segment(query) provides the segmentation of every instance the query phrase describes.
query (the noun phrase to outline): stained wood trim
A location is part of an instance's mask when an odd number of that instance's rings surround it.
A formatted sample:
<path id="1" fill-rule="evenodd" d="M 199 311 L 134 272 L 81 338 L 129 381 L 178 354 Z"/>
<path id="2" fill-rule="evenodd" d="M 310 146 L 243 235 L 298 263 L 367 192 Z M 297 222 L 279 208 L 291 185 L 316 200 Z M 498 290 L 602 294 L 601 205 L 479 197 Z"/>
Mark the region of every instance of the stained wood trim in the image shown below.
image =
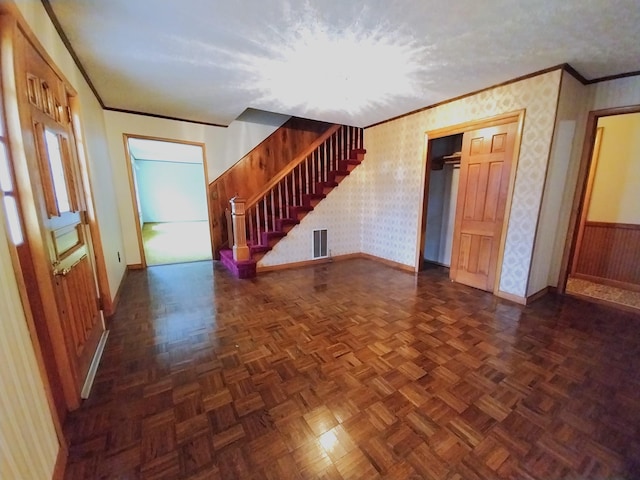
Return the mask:
<path id="1" fill-rule="evenodd" d="M 68 449 L 67 445 L 64 441 L 63 443 L 61 443 L 57 454 L 53 472 L 52 476 L 52 480 L 63 480 L 65 475 L 66 466 L 68 458 Z"/>
<path id="2" fill-rule="evenodd" d="M 597 227 L 602 227 L 620 229 L 640 230 L 640 224 L 617 223 L 613 222 L 604 222 L 590 221 L 586 221 L 585 224 L 586 226 Z"/>
<path id="3" fill-rule="evenodd" d="M 595 146 L 595 138 L 597 130 L 597 124 L 600 117 L 640 112 L 640 105 L 632 105 L 628 106 L 595 110 L 589 112 L 579 169 L 576 182 L 576 186 L 565 244 L 563 254 L 558 285 L 558 293 L 563 294 L 566 292 L 566 284 L 573 261 L 579 230 L 579 219 L 581 218 L 584 207 L 584 195 L 586 190 L 592 153 Z"/>
<path id="4" fill-rule="evenodd" d="M 140 222 L 137 206 L 136 190 L 131 159 L 132 156 L 130 151 L 128 142 L 130 138 L 137 139 L 150 140 L 196 146 L 200 147 L 202 151 L 202 166 L 204 170 L 204 175 L 205 181 L 203 186 L 207 199 L 207 207 L 209 228 L 212 251 L 215 250 L 212 225 L 212 216 L 210 196 L 208 192 L 208 172 L 207 168 L 205 144 L 201 142 L 195 142 L 184 140 L 142 135 L 123 133 L 123 140 L 127 169 L 133 213 L 141 262 L 139 268 L 143 269 L 147 268 L 146 256 L 144 250 L 144 246 L 142 234 L 142 226 Z M 131 265 L 127 267 L 133 269 Z"/>
<path id="5" fill-rule="evenodd" d="M 508 300 L 516 303 L 522 305 L 527 305 L 527 298 L 506 292 L 498 290 L 497 292 L 494 292 L 494 295 L 500 298 Z"/>
<path id="6" fill-rule="evenodd" d="M 103 106 L 103 110 L 134 115 L 137 115 L 155 118 L 167 120 L 183 122 L 202 125 L 224 128 L 228 128 L 228 125 L 221 124 L 215 123 L 182 118 L 164 115 L 138 111 L 119 108 Z"/>
<path id="7" fill-rule="evenodd" d="M 449 99 L 424 107 L 369 125 L 364 128 L 366 129 L 371 128 L 382 124 L 387 123 L 431 109 L 453 102 L 504 86 L 558 70 L 564 70 L 568 64 L 561 64 L 518 77 L 503 82 Z"/>
<path id="8" fill-rule="evenodd" d="M 51 6 L 49 0 L 41 0 L 41 2 L 54 27 L 60 38 L 81 74 L 101 106 L 103 108 L 105 107 L 104 103 L 98 92 L 81 62 L 72 46 Z"/>
<path id="9" fill-rule="evenodd" d="M 564 71 L 571 75 L 583 85 L 587 85 L 591 82 L 588 80 L 581 74 L 572 66 L 567 63 L 563 65 L 563 67 Z"/>
<path id="10" fill-rule="evenodd" d="M 301 261 L 278 265 L 268 266 L 257 266 L 257 272 L 265 272 L 282 270 L 305 267 L 313 265 L 328 263 L 335 261 L 340 261 L 359 258 L 371 260 L 408 273 L 415 273 L 414 267 L 412 266 L 386 259 L 362 252 L 353 253 L 318 259 Z"/>
<path id="11" fill-rule="evenodd" d="M 366 253 L 360 253 L 360 258 L 363 258 L 375 261 L 396 269 L 401 270 L 408 273 L 416 273 L 414 266 L 404 264 L 402 263 L 387 259 Z"/>
<path id="12" fill-rule="evenodd" d="M 245 208 L 247 210 L 254 206 L 254 205 L 286 176 L 309 155 L 314 151 L 326 140 L 342 127 L 339 125 L 332 125 L 326 132 L 319 137 L 289 163 L 263 187 L 262 190 L 247 200 Z"/>
<path id="13" fill-rule="evenodd" d="M 463 133 L 474 130 L 507 124 L 517 122 L 524 116 L 525 109 L 509 112 L 481 119 L 473 120 L 425 132 L 427 140 L 433 140 L 439 138 Z"/>
<path id="14" fill-rule="evenodd" d="M 141 270 L 145 268 L 141 263 L 136 263 L 138 264 L 128 264 L 127 266 L 127 270 Z"/>
<path id="15" fill-rule="evenodd" d="M 636 70 L 638 71 L 634 71 L 623 73 L 600 77 L 586 81 L 586 84 L 593 84 L 623 78 L 638 76 L 640 76 L 640 70 Z"/>
<path id="16" fill-rule="evenodd" d="M 284 270 L 307 267 L 313 265 L 323 264 L 338 261 L 356 258 L 361 258 L 361 253 L 353 253 L 355 254 L 338 255 L 338 256 L 315 259 L 276 265 L 262 266 L 257 264 L 256 270 L 258 273 L 262 272 L 266 272 Z"/>

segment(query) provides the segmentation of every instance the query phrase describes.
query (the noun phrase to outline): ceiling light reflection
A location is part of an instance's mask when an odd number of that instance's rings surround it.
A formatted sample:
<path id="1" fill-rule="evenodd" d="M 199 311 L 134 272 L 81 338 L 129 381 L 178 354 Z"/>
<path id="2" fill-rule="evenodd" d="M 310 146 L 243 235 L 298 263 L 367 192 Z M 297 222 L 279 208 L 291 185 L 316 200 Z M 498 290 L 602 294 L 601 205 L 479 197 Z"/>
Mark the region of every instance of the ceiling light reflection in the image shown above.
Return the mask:
<path id="1" fill-rule="evenodd" d="M 315 23 L 300 25 L 285 33 L 282 43 L 263 56 L 246 55 L 239 57 L 252 82 L 244 87 L 258 89 L 262 101 L 268 103 L 279 103 L 285 109 L 302 107 L 311 110 L 332 110 L 356 113 L 376 103 L 385 103 L 393 98 L 417 95 L 419 88 L 419 74 L 424 70 L 419 61 L 422 51 L 410 40 L 403 40 L 391 32 L 373 31 L 364 31 L 355 24 L 349 30 L 337 31 L 317 21 Z"/>
<path id="2" fill-rule="evenodd" d="M 420 36 L 405 26 L 381 22 L 375 11 L 364 7 L 357 11 L 357 7 L 351 8 L 339 21 L 323 18 L 323 12 L 306 2 L 292 4 L 284 1 L 277 28 L 264 18 L 262 25 L 236 25 L 234 31 L 243 33 L 237 49 L 228 49 L 221 45 L 187 38 L 173 37 L 171 41 L 183 47 L 179 50 L 192 53 L 170 59 L 204 67 L 225 67 L 233 77 L 226 79 L 245 90 L 253 101 L 247 106 L 289 114 L 295 113 L 332 112 L 354 115 L 379 107 L 397 104 L 400 100 L 429 95 L 430 77 L 436 66 L 423 60 L 431 47 L 420 46 L 415 39 Z M 378 25 L 367 29 L 365 25 Z M 281 20 L 287 26 L 281 27 Z"/>

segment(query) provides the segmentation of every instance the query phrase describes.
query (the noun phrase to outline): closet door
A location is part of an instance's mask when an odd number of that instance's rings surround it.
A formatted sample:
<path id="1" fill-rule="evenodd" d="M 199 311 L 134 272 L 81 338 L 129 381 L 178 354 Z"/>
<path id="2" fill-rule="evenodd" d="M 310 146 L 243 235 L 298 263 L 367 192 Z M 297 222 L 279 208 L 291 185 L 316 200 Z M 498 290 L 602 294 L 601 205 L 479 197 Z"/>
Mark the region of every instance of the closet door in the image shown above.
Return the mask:
<path id="1" fill-rule="evenodd" d="M 504 216 L 517 128 L 516 122 L 467 132 L 463 135 L 463 143 L 452 252 L 450 276 L 452 280 L 487 291 L 493 291 L 498 260 L 499 245 L 504 224 Z"/>

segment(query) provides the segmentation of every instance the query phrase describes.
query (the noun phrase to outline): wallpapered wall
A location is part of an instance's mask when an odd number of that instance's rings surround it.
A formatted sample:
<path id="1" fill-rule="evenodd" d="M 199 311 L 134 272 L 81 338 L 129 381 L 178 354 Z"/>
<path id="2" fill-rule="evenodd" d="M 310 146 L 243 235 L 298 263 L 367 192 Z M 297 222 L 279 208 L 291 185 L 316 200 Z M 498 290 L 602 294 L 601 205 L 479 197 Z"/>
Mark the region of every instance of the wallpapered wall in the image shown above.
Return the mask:
<path id="1" fill-rule="evenodd" d="M 327 229 L 327 244 L 331 256 L 338 256 L 362 251 L 360 234 L 361 228 L 362 197 L 356 171 L 363 167 L 360 165 L 334 189 L 327 196 L 313 211 L 302 219 L 301 224 L 297 226 L 285 237 L 259 262 L 259 266 L 271 266 L 310 260 L 312 256 L 312 232 L 316 229 Z"/>
<path id="2" fill-rule="evenodd" d="M 558 70 L 487 91 L 364 130 L 367 153 L 365 160 L 320 206 L 270 252 L 263 258 L 261 265 L 277 265 L 310 259 L 311 228 L 329 227 L 329 247 L 334 255 L 359 251 L 410 266 L 416 263 L 424 182 L 424 132 L 526 108 L 525 124 L 507 235 L 500 287 L 502 291 L 520 296 L 525 295 L 537 222 L 554 124 L 561 74 Z"/>

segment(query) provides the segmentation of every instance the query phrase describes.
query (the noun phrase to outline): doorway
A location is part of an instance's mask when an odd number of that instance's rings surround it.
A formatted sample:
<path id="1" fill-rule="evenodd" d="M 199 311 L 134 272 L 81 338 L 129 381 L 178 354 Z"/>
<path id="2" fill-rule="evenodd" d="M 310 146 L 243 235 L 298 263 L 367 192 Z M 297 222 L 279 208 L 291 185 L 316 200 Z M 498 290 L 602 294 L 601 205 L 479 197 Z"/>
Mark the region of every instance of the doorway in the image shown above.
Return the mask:
<path id="1" fill-rule="evenodd" d="M 517 163 L 524 112 L 521 111 L 463 124 L 427 133 L 425 188 L 420 246 L 419 270 L 434 265 L 449 267 L 450 280 L 497 294 L 506 232 L 506 227 Z"/>
<path id="2" fill-rule="evenodd" d="M 430 140 L 428 150 L 429 180 L 428 180 L 426 224 L 423 233 L 424 238 L 422 259 L 426 269 L 431 265 L 450 268 L 451 259 L 460 168 L 463 134 L 461 133 Z"/>
<path id="3" fill-rule="evenodd" d="M 125 135 L 125 139 L 133 200 L 136 210 L 135 214 L 142 267 L 207 260 L 212 260 L 212 250 L 206 175 L 206 162 L 203 145 L 162 139 Z"/>
<path id="4" fill-rule="evenodd" d="M 571 258 L 568 265 L 565 293 L 595 302 L 608 304 L 640 312 L 640 212 L 638 208 L 640 184 L 640 107 L 591 112 L 589 119 L 587 146 L 583 155 L 584 186 L 580 190 L 579 213 L 573 238 Z"/>
<path id="5" fill-rule="evenodd" d="M 67 411 L 78 408 L 82 398 L 88 398 L 96 370 L 108 335 L 103 316 L 112 304 L 84 145 L 77 94 L 44 52 L 15 21 L 7 17 L 3 19 L 2 56 L 2 103 L 4 118 L 0 121 L 3 144 L 0 181 L 5 212 L 9 218 L 14 268 L 27 322 L 51 404 L 55 422 L 62 424 Z"/>

